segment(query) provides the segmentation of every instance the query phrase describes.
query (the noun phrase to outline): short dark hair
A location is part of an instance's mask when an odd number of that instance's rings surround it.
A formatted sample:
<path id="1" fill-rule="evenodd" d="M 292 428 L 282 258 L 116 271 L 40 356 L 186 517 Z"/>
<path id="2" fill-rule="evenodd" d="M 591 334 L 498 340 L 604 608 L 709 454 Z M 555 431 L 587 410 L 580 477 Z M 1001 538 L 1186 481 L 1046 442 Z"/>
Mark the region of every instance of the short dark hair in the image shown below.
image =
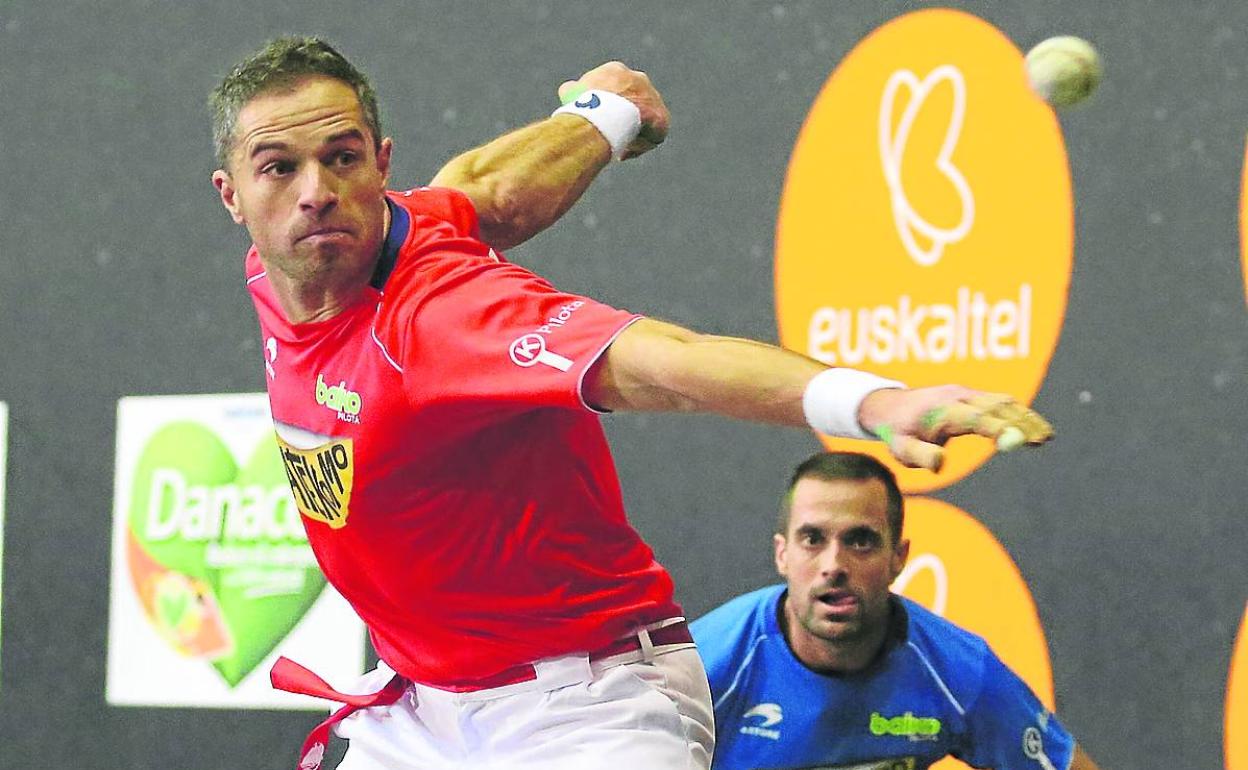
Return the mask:
<path id="1" fill-rule="evenodd" d="M 782 536 L 787 534 L 794 490 L 799 481 L 806 478 L 813 478 L 824 481 L 852 480 L 861 481 L 876 479 L 883 483 L 887 497 L 887 517 L 894 544 L 900 540 L 904 519 L 903 498 L 893 473 L 888 467 L 870 455 L 854 452 L 819 452 L 806 459 L 793 472 L 782 498 L 776 530 Z"/>
<path id="2" fill-rule="evenodd" d="M 261 93 L 281 89 L 290 89 L 305 78 L 319 76 L 337 79 L 354 89 L 376 148 L 380 148 L 381 124 L 376 94 L 367 77 L 326 41 L 316 37 L 282 37 L 271 40 L 258 51 L 237 64 L 211 94 L 209 100 L 212 117 L 214 147 L 218 163 L 225 169 L 232 151 L 238 115 L 247 103 Z"/>

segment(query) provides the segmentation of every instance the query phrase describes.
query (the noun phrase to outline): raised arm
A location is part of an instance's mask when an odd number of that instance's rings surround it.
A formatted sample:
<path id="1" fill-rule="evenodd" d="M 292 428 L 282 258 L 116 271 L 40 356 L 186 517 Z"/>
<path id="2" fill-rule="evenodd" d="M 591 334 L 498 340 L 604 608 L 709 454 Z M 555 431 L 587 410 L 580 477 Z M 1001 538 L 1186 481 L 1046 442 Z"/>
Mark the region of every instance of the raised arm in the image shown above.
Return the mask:
<path id="1" fill-rule="evenodd" d="M 984 393 L 956 385 L 911 389 L 850 369 L 830 369 L 813 359 L 767 344 L 744 339 L 706 335 L 654 320 L 642 319 L 622 332 L 586 376 L 582 394 L 590 404 L 608 410 L 712 412 L 742 419 L 799 427 L 809 425 L 825 433 L 849 437 L 885 439 L 896 458 L 910 466 L 938 470 L 943 459 L 941 446 L 950 437 L 968 434 L 998 437 L 1009 428 L 1016 428 L 1026 443 L 1040 444 L 1052 437 L 1051 427 L 1038 415 L 1005 395 Z"/>
<path id="2" fill-rule="evenodd" d="M 612 157 L 612 147 L 603 131 L 587 117 L 592 114 L 586 109 L 579 112 L 559 114 L 509 133 L 454 158 L 435 175 L 430 185 L 458 189 L 471 199 L 477 211 L 483 240 L 499 249 L 507 249 L 525 241 L 553 224 L 574 204 Z M 613 138 L 626 144 L 618 155 L 623 158 L 637 157 L 663 141 L 669 126 L 669 113 L 660 96 L 643 72 L 635 71 L 618 62 L 608 62 L 584 74 L 579 80 L 565 82 L 559 89 L 561 96 L 589 89 L 620 95 L 637 110 L 636 127 L 626 136 L 617 135 Z M 629 119 L 627 105 L 587 102 L 601 112 L 625 113 L 621 119 Z"/>

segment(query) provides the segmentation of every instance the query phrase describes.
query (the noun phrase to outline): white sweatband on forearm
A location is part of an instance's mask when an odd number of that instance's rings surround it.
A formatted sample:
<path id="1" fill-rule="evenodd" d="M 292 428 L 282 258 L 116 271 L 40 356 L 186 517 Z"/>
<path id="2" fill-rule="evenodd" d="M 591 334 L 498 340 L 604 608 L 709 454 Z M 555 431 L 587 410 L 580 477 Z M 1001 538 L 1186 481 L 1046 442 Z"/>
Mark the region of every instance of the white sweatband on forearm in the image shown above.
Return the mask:
<path id="1" fill-rule="evenodd" d="M 903 383 L 883 378 L 867 372 L 846 368 L 832 368 L 819 373 L 807 384 L 803 397 L 803 410 L 806 421 L 815 430 L 824 434 L 848 438 L 873 439 L 878 438 L 866 432 L 859 423 L 858 416 L 860 405 L 867 395 L 877 390 L 889 388 L 906 388 Z"/>
<path id="2" fill-rule="evenodd" d="M 620 159 L 629 144 L 635 139 L 641 128 L 640 110 L 629 100 L 617 94 L 601 90 L 591 89 L 581 94 L 572 101 L 556 109 L 551 115 L 568 114 L 577 115 L 584 118 L 594 125 L 610 144 L 613 158 Z"/>

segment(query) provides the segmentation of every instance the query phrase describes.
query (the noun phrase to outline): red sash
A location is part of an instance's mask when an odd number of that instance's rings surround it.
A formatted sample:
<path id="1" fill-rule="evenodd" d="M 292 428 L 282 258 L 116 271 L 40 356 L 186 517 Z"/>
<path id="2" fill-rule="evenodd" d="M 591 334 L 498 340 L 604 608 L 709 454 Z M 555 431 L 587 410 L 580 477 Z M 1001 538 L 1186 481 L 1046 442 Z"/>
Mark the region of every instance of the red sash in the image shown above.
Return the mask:
<path id="1" fill-rule="evenodd" d="M 320 770 L 326 750 L 332 737 L 332 728 L 335 724 L 358 710 L 374 706 L 394 704 L 401 696 L 409 684 L 407 680 L 397 674 L 378 692 L 364 695 L 350 695 L 336 691 L 317 675 L 305 667 L 283 656 L 278 658 L 270 672 L 271 684 L 277 689 L 326 699 L 346 704 L 313 729 L 302 746 L 297 770 Z"/>

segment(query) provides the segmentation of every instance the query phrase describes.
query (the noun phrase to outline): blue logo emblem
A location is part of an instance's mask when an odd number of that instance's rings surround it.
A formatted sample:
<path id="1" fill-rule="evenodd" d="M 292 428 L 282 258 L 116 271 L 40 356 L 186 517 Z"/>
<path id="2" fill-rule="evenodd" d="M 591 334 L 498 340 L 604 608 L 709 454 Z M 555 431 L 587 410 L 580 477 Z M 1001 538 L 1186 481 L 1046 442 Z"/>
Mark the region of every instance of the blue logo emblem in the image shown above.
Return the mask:
<path id="1" fill-rule="evenodd" d="M 600 98 L 595 94 L 591 94 L 587 101 L 576 101 L 575 106 L 579 108 L 592 109 L 599 107 L 601 103 Z"/>

